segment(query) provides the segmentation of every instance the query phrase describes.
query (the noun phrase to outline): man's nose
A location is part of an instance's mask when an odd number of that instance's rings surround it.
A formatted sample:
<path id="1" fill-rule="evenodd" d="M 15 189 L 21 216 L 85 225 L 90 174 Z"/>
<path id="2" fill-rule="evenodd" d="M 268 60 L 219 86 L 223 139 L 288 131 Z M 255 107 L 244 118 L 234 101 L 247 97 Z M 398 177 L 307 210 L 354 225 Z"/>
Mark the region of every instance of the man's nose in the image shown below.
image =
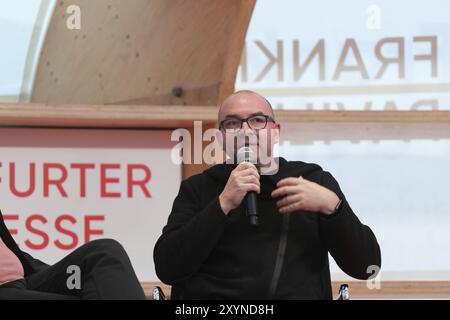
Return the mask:
<path id="1" fill-rule="evenodd" d="M 243 130 L 245 132 L 251 130 L 252 130 L 246 121 L 245 120 L 242 124 L 242 126 L 241 130 Z"/>
<path id="2" fill-rule="evenodd" d="M 243 133 L 252 134 L 256 134 L 256 131 L 251 128 L 250 127 L 247 122 L 243 122 L 242 125 L 241 131 L 245 132 Z"/>
<path id="3" fill-rule="evenodd" d="M 248 124 L 247 122 L 243 122 L 242 125 L 240 132 L 246 136 L 255 135 L 256 133 Z"/>
<path id="4" fill-rule="evenodd" d="M 246 143 L 251 143 L 253 141 L 252 144 L 253 143 L 257 142 L 251 139 L 257 139 L 257 132 L 250 127 L 247 122 L 243 122 L 242 127 L 240 131 L 240 135 L 244 138 Z"/>

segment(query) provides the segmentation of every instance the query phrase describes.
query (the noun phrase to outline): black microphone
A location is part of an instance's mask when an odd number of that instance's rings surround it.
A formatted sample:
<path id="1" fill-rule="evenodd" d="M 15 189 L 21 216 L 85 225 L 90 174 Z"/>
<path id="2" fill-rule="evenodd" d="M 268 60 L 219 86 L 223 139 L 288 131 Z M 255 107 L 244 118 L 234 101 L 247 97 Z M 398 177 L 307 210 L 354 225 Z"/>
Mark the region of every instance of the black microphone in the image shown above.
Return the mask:
<path id="1" fill-rule="evenodd" d="M 246 214 L 249 218 L 250 224 L 252 226 L 258 226 L 259 224 L 258 216 L 257 201 L 257 195 L 255 191 L 251 191 L 246 194 L 245 198 L 246 206 Z M 239 164 L 243 162 L 248 162 L 256 164 L 256 156 L 253 150 L 249 147 L 243 147 L 238 150 L 237 155 L 237 160 Z"/>

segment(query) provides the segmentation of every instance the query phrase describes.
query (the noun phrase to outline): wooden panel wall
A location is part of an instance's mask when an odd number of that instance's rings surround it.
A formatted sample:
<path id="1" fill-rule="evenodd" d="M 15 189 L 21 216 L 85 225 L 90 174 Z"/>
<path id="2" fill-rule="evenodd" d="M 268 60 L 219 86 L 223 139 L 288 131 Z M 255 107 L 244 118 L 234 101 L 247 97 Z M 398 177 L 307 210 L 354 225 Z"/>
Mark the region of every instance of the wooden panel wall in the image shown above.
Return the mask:
<path id="1" fill-rule="evenodd" d="M 128 104 L 217 105 L 224 97 L 233 92 L 235 79 L 247 28 L 256 0 L 170 0 L 95 0 L 60 0 L 57 4 L 49 26 L 38 67 L 31 102 L 59 104 L 108 104 L 117 103 Z M 67 28 L 67 20 L 71 15 L 66 12 L 68 6 L 74 4 L 80 6 L 81 30 L 71 30 Z M 174 88 L 181 88 L 180 96 L 171 94 Z"/>

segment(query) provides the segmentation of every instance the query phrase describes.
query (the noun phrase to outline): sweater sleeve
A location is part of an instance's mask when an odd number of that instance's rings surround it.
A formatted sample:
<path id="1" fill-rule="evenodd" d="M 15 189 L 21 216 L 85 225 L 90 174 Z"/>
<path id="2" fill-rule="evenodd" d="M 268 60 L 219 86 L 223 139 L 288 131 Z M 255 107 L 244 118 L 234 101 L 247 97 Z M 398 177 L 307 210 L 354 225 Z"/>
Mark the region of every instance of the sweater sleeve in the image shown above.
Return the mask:
<path id="1" fill-rule="evenodd" d="M 361 223 L 351 208 L 334 177 L 328 172 L 323 172 L 322 179 L 322 185 L 336 193 L 343 203 L 339 211 L 330 216 L 321 216 L 321 232 L 327 246 L 328 250 L 340 268 L 350 276 L 362 280 L 368 279 L 373 273 L 372 268 L 381 268 L 381 252 L 376 237 L 369 227 Z"/>
<path id="2" fill-rule="evenodd" d="M 179 192 L 174 202 L 167 224 L 164 229 L 154 248 L 154 260 L 157 276 L 165 283 L 172 285 L 185 279 L 197 271 L 210 254 L 223 233 L 226 225 L 227 217 L 221 209 L 218 197 L 214 198 L 206 207 L 200 208 L 200 197 L 195 191 L 193 184 L 189 179 L 182 182 Z"/>

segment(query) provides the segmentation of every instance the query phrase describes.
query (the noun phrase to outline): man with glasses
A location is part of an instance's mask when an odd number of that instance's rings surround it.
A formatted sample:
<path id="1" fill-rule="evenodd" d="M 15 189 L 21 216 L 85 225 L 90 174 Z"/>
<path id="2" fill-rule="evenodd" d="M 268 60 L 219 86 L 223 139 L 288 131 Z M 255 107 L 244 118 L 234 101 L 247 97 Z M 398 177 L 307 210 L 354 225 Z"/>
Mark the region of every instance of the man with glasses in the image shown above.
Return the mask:
<path id="1" fill-rule="evenodd" d="M 253 91 L 239 91 L 227 98 L 220 107 L 218 116 L 220 133 L 218 137 L 228 157 L 226 163 L 216 165 L 182 182 L 166 226 L 154 249 L 154 258 L 157 275 L 163 282 L 172 285 L 172 299 L 332 299 L 328 256 L 329 252 L 343 271 L 356 279 L 367 279 L 374 276 L 373 270 L 379 270 L 381 263 L 381 252 L 375 236 L 369 227 L 362 224 L 353 212 L 338 184 L 331 174 L 317 165 L 296 161 L 289 161 L 277 156 L 274 147 L 279 141 L 281 126 L 276 121 L 272 108 L 268 100 Z M 250 193 L 256 193 L 259 221 L 257 226 L 250 225 L 246 215 L 246 196 Z M 254 163 L 237 161 L 240 148 L 251 148 L 256 156 Z"/>

